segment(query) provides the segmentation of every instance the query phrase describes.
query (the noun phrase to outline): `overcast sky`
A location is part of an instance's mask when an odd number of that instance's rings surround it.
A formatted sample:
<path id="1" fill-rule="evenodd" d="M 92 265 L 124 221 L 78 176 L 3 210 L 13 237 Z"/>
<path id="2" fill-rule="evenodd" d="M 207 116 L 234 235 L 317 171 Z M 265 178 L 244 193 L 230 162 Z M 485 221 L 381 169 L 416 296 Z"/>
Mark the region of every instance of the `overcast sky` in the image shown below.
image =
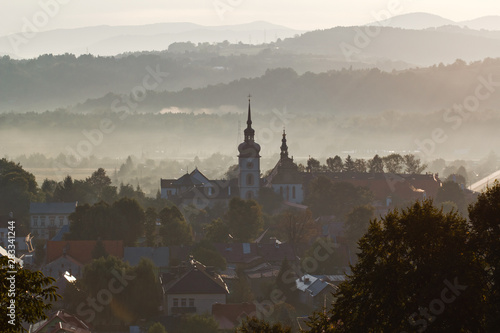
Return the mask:
<path id="1" fill-rule="evenodd" d="M 32 22 L 38 18 L 40 30 L 49 30 L 59 28 L 70 28 L 99 25 L 133 25 L 164 22 L 190 22 L 206 25 L 220 25 L 244 23 L 262 20 L 296 29 L 309 30 L 334 27 L 340 25 L 351 25 L 364 24 L 375 20 L 374 13 L 380 13 L 391 8 L 396 8 L 392 13 L 397 15 L 414 12 L 426 12 L 439 15 L 455 21 L 466 20 L 488 15 L 500 15 L 500 7 L 497 0 L 477 0 L 473 1 L 439 0 L 285 0 L 124 0 L 0 0 L 0 35 L 20 32 L 27 21 Z M 52 16 L 44 22 L 44 10 Z M 48 9 L 42 8 L 44 3 Z"/>

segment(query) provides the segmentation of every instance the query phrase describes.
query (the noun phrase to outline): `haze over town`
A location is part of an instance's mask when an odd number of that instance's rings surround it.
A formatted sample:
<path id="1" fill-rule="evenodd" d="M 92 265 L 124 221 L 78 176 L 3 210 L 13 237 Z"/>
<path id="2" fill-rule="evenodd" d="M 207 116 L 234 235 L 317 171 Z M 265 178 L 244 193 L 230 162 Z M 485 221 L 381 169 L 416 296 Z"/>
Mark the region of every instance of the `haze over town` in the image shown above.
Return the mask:
<path id="1" fill-rule="evenodd" d="M 500 7 L 492 0 L 451 2 L 423 0 L 309 1 L 216 0 L 204 1 L 33 0 L 2 3 L 0 41 L 0 279 L 11 282 L 2 286 L 0 331 L 66 332 L 77 327 L 82 332 L 249 332 L 342 332 L 387 331 L 494 332 L 498 326 L 498 236 L 500 156 Z M 25 294 L 37 300 L 31 307 L 21 299 Z"/>

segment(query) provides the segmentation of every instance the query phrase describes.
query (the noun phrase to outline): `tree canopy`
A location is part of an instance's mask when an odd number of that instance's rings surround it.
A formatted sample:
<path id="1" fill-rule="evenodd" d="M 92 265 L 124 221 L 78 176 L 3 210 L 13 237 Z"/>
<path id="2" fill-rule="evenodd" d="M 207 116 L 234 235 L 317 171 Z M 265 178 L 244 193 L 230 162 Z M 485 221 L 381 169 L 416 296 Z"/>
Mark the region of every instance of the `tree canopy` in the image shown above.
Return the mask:
<path id="1" fill-rule="evenodd" d="M 340 285 L 336 301 L 330 311 L 330 316 L 323 328 L 330 327 L 323 332 L 379 332 L 404 331 L 455 332 L 476 331 L 484 324 L 484 312 L 485 282 L 482 263 L 469 240 L 469 227 L 466 220 L 455 212 L 446 214 L 434 207 L 431 201 L 415 202 L 411 207 L 401 211 L 392 211 L 380 220 L 372 221 L 368 231 L 359 241 L 360 249 L 359 260 L 352 270 L 352 274 L 346 282 Z"/>
<path id="2" fill-rule="evenodd" d="M 7 256 L 1 256 L 0 261 L 0 315 L 2 319 L 0 322 L 0 331 L 6 333 L 23 331 L 27 332 L 21 325 L 22 322 L 34 323 L 47 318 L 46 313 L 51 309 L 54 302 L 61 298 L 57 293 L 57 287 L 52 284 L 56 281 L 53 278 L 44 276 L 42 272 L 30 270 L 10 261 Z"/>

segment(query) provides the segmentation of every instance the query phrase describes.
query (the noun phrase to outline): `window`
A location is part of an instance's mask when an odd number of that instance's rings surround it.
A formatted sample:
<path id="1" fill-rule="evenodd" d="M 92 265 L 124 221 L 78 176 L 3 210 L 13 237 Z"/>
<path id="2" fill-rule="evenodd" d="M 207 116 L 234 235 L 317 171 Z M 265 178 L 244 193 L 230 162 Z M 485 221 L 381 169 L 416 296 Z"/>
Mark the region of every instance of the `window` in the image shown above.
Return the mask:
<path id="1" fill-rule="evenodd" d="M 296 190 L 294 185 L 292 188 L 292 198 L 295 199 L 296 197 Z"/>
<path id="2" fill-rule="evenodd" d="M 186 307 L 186 298 L 182 298 L 181 301 L 181 307 Z"/>
<path id="3" fill-rule="evenodd" d="M 193 298 L 189 298 L 189 307 L 194 307 L 195 306 L 194 303 L 194 299 Z"/>
<path id="4" fill-rule="evenodd" d="M 50 225 L 50 226 L 54 226 L 55 224 L 55 216 L 51 216 L 49 217 Z"/>
<path id="5" fill-rule="evenodd" d="M 173 307 L 178 307 L 179 305 L 179 300 L 178 298 L 174 298 L 173 301 Z"/>
<path id="6" fill-rule="evenodd" d="M 41 219 L 41 226 L 44 227 L 45 225 L 45 216 L 42 216 Z"/>
<path id="7" fill-rule="evenodd" d="M 247 177 L 247 186 L 249 186 L 253 185 L 254 180 L 253 179 L 253 174 L 248 174 Z"/>
<path id="8" fill-rule="evenodd" d="M 59 226 L 62 227 L 64 222 L 64 217 L 60 216 L 59 219 Z"/>
<path id="9" fill-rule="evenodd" d="M 38 222 L 38 217 L 37 216 L 33 216 L 33 224 L 31 225 L 36 226 L 37 226 Z"/>

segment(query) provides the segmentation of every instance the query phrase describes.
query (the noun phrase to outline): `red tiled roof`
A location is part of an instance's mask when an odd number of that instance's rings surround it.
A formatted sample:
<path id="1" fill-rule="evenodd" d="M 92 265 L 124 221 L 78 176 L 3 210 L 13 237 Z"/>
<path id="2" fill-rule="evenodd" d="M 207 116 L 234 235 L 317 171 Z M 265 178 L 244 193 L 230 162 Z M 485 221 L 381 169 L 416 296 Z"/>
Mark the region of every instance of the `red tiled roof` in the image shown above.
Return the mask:
<path id="1" fill-rule="evenodd" d="M 92 261 L 92 252 L 96 245 L 97 241 L 93 240 L 78 240 L 74 241 L 47 241 L 47 262 L 51 262 L 64 254 L 65 248 L 67 252 L 65 253 L 84 265 Z M 102 242 L 106 251 L 110 255 L 115 256 L 122 259 L 124 254 L 123 241 L 121 240 L 106 240 Z"/>

